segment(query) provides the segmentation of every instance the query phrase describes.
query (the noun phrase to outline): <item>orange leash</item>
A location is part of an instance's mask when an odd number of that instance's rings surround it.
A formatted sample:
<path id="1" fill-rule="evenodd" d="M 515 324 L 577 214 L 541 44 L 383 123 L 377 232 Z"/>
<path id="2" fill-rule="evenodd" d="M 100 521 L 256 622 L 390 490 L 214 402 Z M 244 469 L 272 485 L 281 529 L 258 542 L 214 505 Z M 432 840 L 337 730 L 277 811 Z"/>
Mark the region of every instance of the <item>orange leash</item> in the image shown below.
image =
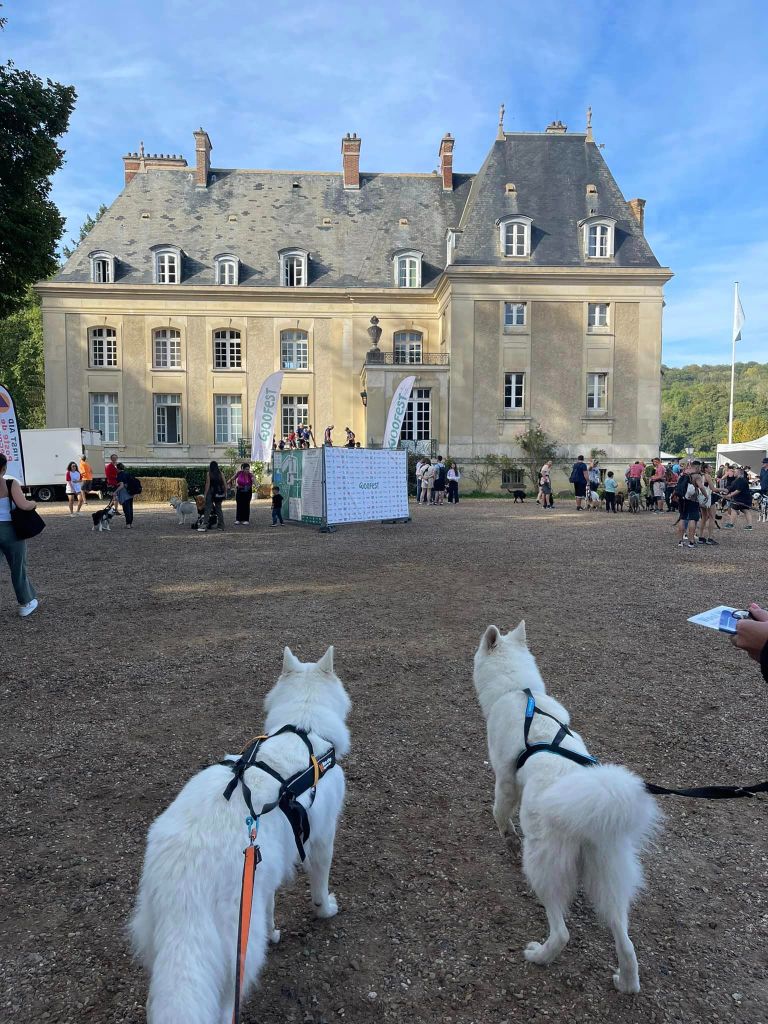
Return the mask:
<path id="1" fill-rule="evenodd" d="M 233 1013 L 233 1024 L 240 1024 L 240 1004 L 249 936 L 256 868 L 262 859 L 259 846 L 255 844 L 259 820 L 248 819 L 250 845 L 245 848 L 241 893 L 237 947 L 237 957 L 235 987 L 235 997 Z"/>

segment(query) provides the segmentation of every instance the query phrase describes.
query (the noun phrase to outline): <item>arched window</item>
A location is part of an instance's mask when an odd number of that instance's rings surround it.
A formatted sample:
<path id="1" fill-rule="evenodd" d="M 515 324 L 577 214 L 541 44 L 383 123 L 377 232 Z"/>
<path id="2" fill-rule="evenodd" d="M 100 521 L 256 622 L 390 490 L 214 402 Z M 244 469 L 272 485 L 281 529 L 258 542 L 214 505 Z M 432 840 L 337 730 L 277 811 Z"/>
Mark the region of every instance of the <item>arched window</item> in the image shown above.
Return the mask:
<path id="1" fill-rule="evenodd" d="M 402 288 L 420 288 L 422 277 L 422 259 L 424 255 L 420 252 L 412 251 L 398 253 L 393 257 L 395 286 Z"/>
<path id="2" fill-rule="evenodd" d="M 174 246 L 163 245 L 151 247 L 154 254 L 154 284 L 175 285 L 181 282 L 181 250 Z"/>
<path id="3" fill-rule="evenodd" d="M 93 251 L 89 255 L 91 270 L 91 279 L 92 283 L 100 284 L 113 283 L 115 275 L 114 271 L 115 267 L 115 258 L 109 253 L 105 251 Z"/>
<path id="4" fill-rule="evenodd" d="M 117 338 L 116 329 L 109 327 L 96 327 L 89 330 L 89 367 L 117 367 Z"/>
<path id="5" fill-rule="evenodd" d="M 308 333 L 302 330 L 285 330 L 280 333 L 281 347 L 281 369 L 308 369 Z"/>
<path id="6" fill-rule="evenodd" d="M 596 217 L 591 217 L 581 222 L 585 257 L 589 259 L 607 259 L 613 257 L 614 253 L 615 229 L 615 222 L 612 218 Z"/>
<path id="7" fill-rule="evenodd" d="M 308 279 L 307 267 L 309 254 L 306 250 L 292 249 L 279 252 L 280 266 L 280 282 L 283 287 L 305 287 Z"/>
<path id="8" fill-rule="evenodd" d="M 505 218 L 499 221 L 501 253 L 506 257 L 529 257 L 531 253 L 531 218 L 519 216 Z"/>
<path id="9" fill-rule="evenodd" d="M 237 330 L 216 330 L 213 335 L 214 343 L 214 357 L 213 361 L 214 369 L 238 369 L 242 367 L 241 333 Z"/>
<path id="10" fill-rule="evenodd" d="M 214 258 L 215 268 L 215 280 L 217 285 L 226 285 L 233 286 L 239 284 L 239 259 L 230 253 L 223 253 L 218 255 Z"/>
<path id="11" fill-rule="evenodd" d="M 393 362 L 397 364 L 420 364 L 422 360 L 422 343 L 423 337 L 421 333 L 416 331 L 399 331 L 393 335 Z"/>
<path id="12" fill-rule="evenodd" d="M 181 367 L 181 342 L 180 331 L 176 329 L 164 328 L 153 331 L 153 368 L 158 369 L 176 369 Z"/>

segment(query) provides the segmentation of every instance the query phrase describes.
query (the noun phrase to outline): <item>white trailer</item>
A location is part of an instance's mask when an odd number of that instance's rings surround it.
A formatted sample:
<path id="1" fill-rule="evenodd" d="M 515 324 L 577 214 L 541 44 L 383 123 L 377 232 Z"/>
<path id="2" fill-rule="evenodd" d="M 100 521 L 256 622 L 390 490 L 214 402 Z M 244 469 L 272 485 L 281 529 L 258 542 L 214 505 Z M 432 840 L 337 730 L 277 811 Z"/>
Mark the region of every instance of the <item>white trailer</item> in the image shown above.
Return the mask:
<path id="1" fill-rule="evenodd" d="M 94 489 L 99 490 L 99 484 L 103 485 L 103 470 L 104 453 L 102 432 L 80 428 L 49 428 L 43 429 L 21 429 L 21 438 L 24 463 L 25 489 L 31 492 L 35 501 L 46 502 L 65 496 L 65 474 L 69 463 L 73 461 L 78 463 L 84 452 L 94 470 Z"/>

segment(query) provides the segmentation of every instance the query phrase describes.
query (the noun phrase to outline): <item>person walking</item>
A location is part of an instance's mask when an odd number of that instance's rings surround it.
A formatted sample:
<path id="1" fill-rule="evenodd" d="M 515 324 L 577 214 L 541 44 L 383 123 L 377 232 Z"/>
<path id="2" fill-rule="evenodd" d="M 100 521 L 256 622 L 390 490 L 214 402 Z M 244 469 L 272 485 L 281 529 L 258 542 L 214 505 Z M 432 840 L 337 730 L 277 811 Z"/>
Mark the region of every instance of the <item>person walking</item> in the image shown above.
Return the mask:
<path id="1" fill-rule="evenodd" d="M 252 499 L 254 478 L 251 472 L 249 463 L 243 462 L 235 478 L 236 494 L 236 516 L 235 525 L 249 525 L 250 517 L 250 508 Z"/>
<path id="2" fill-rule="evenodd" d="M 272 503 L 271 507 L 272 519 L 272 527 L 276 527 L 279 520 L 280 526 L 285 525 L 283 519 L 282 514 L 283 496 L 281 495 L 279 486 L 272 486 Z"/>
<path id="3" fill-rule="evenodd" d="M 539 492 L 541 495 L 541 501 L 544 509 L 553 509 L 553 504 L 551 478 L 551 472 L 552 462 L 549 461 L 542 466 L 539 477 Z"/>
<path id="4" fill-rule="evenodd" d="M 125 519 L 125 529 L 132 529 L 133 523 L 133 496 L 129 488 L 130 475 L 122 462 L 116 463 L 117 479 L 116 489 L 113 499 L 115 503 L 119 502 L 122 508 Z"/>
<path id="5" fill-rule="evenodd" d="M 6 477 L 7 465 L 7 457 L 0 452 L 0 549 L 6 560 L 10 570 L 12 583 L 18 604 L 18 614 L 23 618 L 33 613 L 39 604 L 35 590 L 27 575 L 27 554 L 26 541 L 17 538 L 11 515 L 12 504 L 22 510 L 29 511 L 36 508 L 36 503 L 25 498 L 18 480 Z"/>
<path id="6" fill-rule="evenodd" d="M 325 428 L 324 435 L 324 446 L 333 446 L 332 435 L 333 430 L 335 429 L 334 425 L 330 425 Z"/>
<path id="7" fill-rule="evenodd" d="M 78 467 L 81 477 L 82 492 L 84 505 L 88 506 L 88 494 L 92 492 L 93 488 L 93 472 L 92 468 L 88 462 L 84 453 Z"/>
<path id="8" fill-rule="evenodd" d="M 78 467 L 78 464 L 73 461 L 68 464 L 65 476 L 66 485 L 65 488 L 69 509 L 70 515 L 75 515 L 74 506 L 75 500 L 77 500 L 77 514 L 80 514 L 83 504 L 83 499 L 81 477 Z"/>
<path id="9" fill-rule="evenodd" d="M 604 485 L 605 491 L 606 513 L 617 513 L 616 502 L 616 496 L 618 485 L 615 479 L 613 471 L 608 471 L 605 480 Z"/>
<path id="10" fill-rule="evenodd" d="M 447 497 L 448 503 L 459 504 L 459 496 L 458 487 L 461 477 L 456 463 L 452 462 L 447 472 L 447 484 L 448 492 Z"/>
<path id="11" fill-rule="evenodd" d="M 226 482 L 217 461 L 211 461 L 206 475 L 204 492 L 205 498 L 205 525 L 198 529 L 203 532 L 211 528 L 209 525 L 211 517 L 215 517 L 217 529 L 223 531 L 225 527 L 222 504 L 226 497 Z"/>
<path id="12" fill-rule="evenodd" d="M 582 503 L 586 496 L 588 481 L 588 469 L 585 461 L 583 455 L 578 455 L 577 460 L 573 465 L 569 480 L 573 484 L 576 501 L 576 510 L 584 510 Z"/>
<path id="13" fill-rule="evenodd" d="M 699 495 L 703 481 L 701 474 L 701 464 L 699 460 L 694 460 L 688 464 L 680 474 L 675 490 L 678 500 L 679 519 L 676 525 L 676 529 L 679 547 L 697 548 L 695 536 L 697 525 L 701 517 L 700 510 Z"/>
<path id="14" fill-rule="evenodd" d="M 701 467 L 702 475 L 702 501 L 700 501 L 700 523 L 698 533 L 698 543 L 716 547 L 718 543 L 713 537 L 715 525 L 714 484 L 709 466 L 704 462 Z"/>
<path id="15" fill-rule="evenodd" d="M 746 516 L 747 524 L 744 530 L 752 530 L 752 496 L 744 469 L 740 467 L 736 471 L 736 476 L 728 486 L 729 487 L 724 496 L 728 500 L 730 508 L 730 521 L 724 525 L 723 529 L 734 529 L 735 521 L 740 512 Z"/>

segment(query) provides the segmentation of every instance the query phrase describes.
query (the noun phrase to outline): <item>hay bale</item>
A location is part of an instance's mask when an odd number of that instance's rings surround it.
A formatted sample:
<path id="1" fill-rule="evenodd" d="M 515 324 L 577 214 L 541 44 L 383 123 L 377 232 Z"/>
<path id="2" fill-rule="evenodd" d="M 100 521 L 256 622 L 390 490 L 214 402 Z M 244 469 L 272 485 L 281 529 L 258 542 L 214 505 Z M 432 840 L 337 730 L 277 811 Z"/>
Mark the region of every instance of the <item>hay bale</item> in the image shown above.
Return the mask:
<path id="1" fill-rule="evenodd" d="M 137 473 L 142 485 L 142 492 L 135 500 L 140 503 L 159 502 L 169 501 L 173 496 L 185 500 L 188 496 L 187 481 L 183 478 L 159 477 L 142 477 Z"/>

